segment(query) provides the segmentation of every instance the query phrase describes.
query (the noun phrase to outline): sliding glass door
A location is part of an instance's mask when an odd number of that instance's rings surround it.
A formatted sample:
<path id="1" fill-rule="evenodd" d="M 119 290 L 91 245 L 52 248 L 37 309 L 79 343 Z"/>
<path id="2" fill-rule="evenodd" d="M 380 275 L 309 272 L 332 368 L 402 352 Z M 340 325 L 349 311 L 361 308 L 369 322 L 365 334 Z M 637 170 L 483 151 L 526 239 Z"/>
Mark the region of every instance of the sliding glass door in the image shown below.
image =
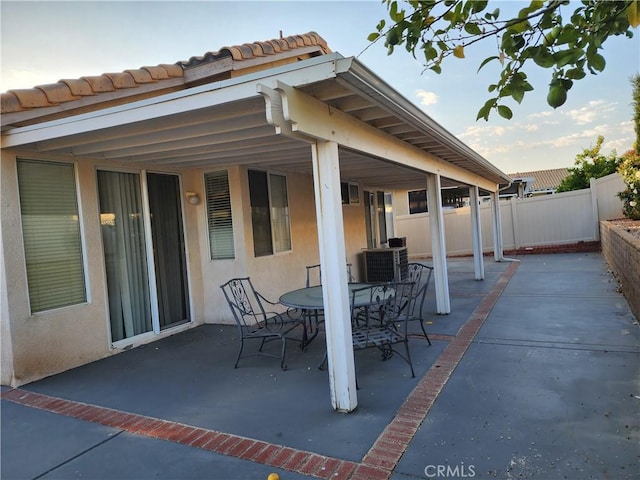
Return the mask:
<path id="1" fill-rule="evenodd" d="M 178 177 L 173 175 L 130 173 L 110 171 L 98 171 L 98 183 L 101 224 L 107 281 L 111 334 L 113 342 L 169 327 L 189 320 L 188 295 L 184 241 Z M 144 204 L 148 199 L 148 209 Z"/>
<path id="2" fill-rule="evenodd" d="M 147 180 L 156 284 L 159 328 L 163 329 L 189 320 L 187 272 L 179 182 L 179 178 L 175 175 L 148 173 Z"/>

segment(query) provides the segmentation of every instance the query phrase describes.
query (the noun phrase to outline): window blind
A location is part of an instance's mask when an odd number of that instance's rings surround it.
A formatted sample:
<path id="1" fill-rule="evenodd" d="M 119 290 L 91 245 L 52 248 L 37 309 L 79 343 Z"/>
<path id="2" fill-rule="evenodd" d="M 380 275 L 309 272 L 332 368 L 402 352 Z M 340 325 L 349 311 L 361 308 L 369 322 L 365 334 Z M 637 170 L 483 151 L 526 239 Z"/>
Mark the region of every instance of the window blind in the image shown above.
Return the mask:
<path id="1" fill-rule="evenodd" d="M 74 168 L 72 164 L 66 164 L 19 159 L 17 164 L 24 245 L 31 312 L 38 312 L 86 302 L 86 291 L 78 207 L 77 202 Z"/>
<path id="2" fill-rule="evenodd" d="M 230 191 L 227 170 L 205 173 L 205 183 L 210 250 L 211 259 L 231 259 L 235 258 L 234 240 L 232 218 Z"/>

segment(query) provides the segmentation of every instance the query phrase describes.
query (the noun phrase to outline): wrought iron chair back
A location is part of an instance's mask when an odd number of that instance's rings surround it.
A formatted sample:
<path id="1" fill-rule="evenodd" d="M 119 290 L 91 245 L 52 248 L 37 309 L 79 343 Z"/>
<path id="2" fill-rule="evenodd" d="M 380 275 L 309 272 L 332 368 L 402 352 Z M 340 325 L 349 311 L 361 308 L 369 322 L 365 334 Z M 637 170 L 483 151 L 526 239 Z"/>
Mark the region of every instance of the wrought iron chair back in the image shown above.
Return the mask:
<path id="1" fill-rule="evenodd" d="M 270 312 L 265 309 L 265 303 L 272 307 L 280 304 L 269 301 L 255 289 L 249 277 L 231 279 L 221 287 L 237 326 L 240 345 L 234 368 L 237 368 L 240 359 L 244 348 L 244 341 L 248 339 L 260 339 L 261 343 L 257 355 L 262 355 L 281 358 L 281 369 L 286 370 L 285 358 L 286 352 L 286 335 L 298 326 L 304 327 L 304 322 L 302 318 L 290 315 L 288 311 L 280 312 Z M 281 350 L 279 355 L 268 354 L 262 352 L 265 342 L 279 339 L 281 342 Z"/>
<path id="2" fill-rule="evenodd" d="M 383 284 L 378 284 L 356 289 L 352 293 L 351 307 L 352 315 L 352 338 L 354 351 L 369 348 L 378 348 L 382 353 L 383 360 L 390 358 L 395 352 L 405 360 L 411 369 L 412 377 L 415 376 L 410 354 L 407 331 L 408 309 L 415 300 L 415 284 L 410 282 L 394 282 Z M 404 353 L 400 352 L 393 347 L 397 344 L 404 344 Z M 363 294 L 368 296 L 367 305 L 361 307 Z"/>
<path id="3" fill-rule="evenodd" d="M 433 270 L 433 267 L 428 266 L 418 263 L 411 263 L 408 265 L 409 281 L 415 282 L 416 287 L 415 296 L 415 302 L 406 305 L 408 316 L 408 322 L 415 321 L 419 323 L 423 334 L 429 345 L 431 345 L 425 326 L 425 321 L 423 312 L 426 296 Z M 411 280 L 412 276 L 418 280 Z"/>
<path id="4" fill-rule="evenodd" d="M 306 266 L 306 288 L 318 285 L 322 285 L 322 278 L 321 265 L 318 264 Z M 352 274 L 352 264 L 346 263 L 347 274 L 348 282 L 350 283 L 354 282 L 354 278 Z"/>

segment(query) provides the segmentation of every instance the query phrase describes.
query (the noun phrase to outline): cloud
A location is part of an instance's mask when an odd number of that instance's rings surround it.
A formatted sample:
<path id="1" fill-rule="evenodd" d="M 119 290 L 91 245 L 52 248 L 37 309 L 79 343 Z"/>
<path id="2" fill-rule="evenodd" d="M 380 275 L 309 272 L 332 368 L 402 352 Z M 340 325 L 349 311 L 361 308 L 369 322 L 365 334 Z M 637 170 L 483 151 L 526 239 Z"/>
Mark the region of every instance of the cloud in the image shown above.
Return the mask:
<path id="1" fill-rule="evenodd" d="M 554 112 L 550 111 L 542 111 L 544 112 L 540 112 L 528 115 L 529 120 L 530 119 L 534 119 L 552 116 Z"/>
<path id="2" fill-rule="evenodd" d="M 478 125 L 474 125 L 469 127 L 462 133 L 458 135 L 459 138 L 476 139 L 498 136 L 503 136 L 509 131 L 513 130 L 514 126 L 508 126 Z"/>
<path id="3" fill-rule="evenodd" d="M 423 90 L 416 90 L 416 96 L 418 97 L 419 101 L 422 106 L 427 106 L 437 104 L 439 96 L 436 93 Z"/>
<path id="4" fill-rule="evenodd" d="M 607 103 L 603 100 L 592 100 L 584 107 L 561 112 L 563 115 L 567 116 L 577 124 L 580 125 L 584 125 L 590 123 L 607 116 L 606 114 L 615 110 L 616 103 Z"/>

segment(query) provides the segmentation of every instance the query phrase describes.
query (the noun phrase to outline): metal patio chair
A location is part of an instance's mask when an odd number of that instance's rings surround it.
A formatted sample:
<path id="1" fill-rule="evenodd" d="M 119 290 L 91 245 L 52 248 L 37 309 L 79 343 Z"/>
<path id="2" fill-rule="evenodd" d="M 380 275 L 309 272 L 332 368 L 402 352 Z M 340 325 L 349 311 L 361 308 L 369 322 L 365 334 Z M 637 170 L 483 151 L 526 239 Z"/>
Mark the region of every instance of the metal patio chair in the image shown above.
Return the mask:
<path id="1" fill-rule="evenodd" d="M 416 286 L 416 291 L 414 292 L 415 300 L 412 302 L 407 302 L 404 308 L 408 309 L 408 322 L 415 321 L 419 322 L 422 332 L 430 347 L 431 342 L 426 331 L 425 324 L 425 320 L 423 317 L 423 308 L 427 291 L 433 271 L 433 267 L 428 266 L 418 263 L 408 263 L 408 276 L 407 281 L 414 283 Z"/>
<path id="2" fill-rule="evenodd" d="M 285 358 L 286 354 L 286 339 L 293 339 L 304 343 L 306 336 L 306 329 L 304 319 L 300 317 L 295 310 L 287 309 L 282 312 L 272 312 L 265 309 L 266 304 L 270 309 L 281 305 L 276 302 L 272 302 L 256 291 L 249 277 L 231 279 L 221 287 L 237 325 L 240 345 L 234 368 L 237 368 L 243 352 L 245 340 L 261 340 L 258 353 L 250 355 L 262 355 L 280 358 L 280 365 L 282 370 L 286 370 Z M 281 350 L 279 355 L 264 353 L 262 350 L 266 342 L 279 339 L 281 343 Z M 303 339 L 299 339 L 286 336 L 299 325 L 303 328 Z"/>
<path id="3" fill-rule="evenodd" d="M 352 344 L 354 351 L 375 348 L 380 349 L 383 361 L 389 359 L 396 353 L 409 365 L 413 379 L 415 375 L 410 354 L 407 329 L 408 311 L 406 307 L 416 300 L 415 284 L 410 282 L 393 282 L 389 283 L 371 285 L 351 290 Z M 327 355 L 326 351 L 318 368 L 324 369 L 327 362 Z M 404 354 L 395 349 L 396 344 L 404 344 L 405 348 Z M 355 387 L 359 388 L 357 378 Z"/>
<path id="4" fill-rule="evenodd" d="M 319 264 L 314 265 L 306 266 L 306 287 L 309 287 L 322 284 L 322 278 L 321 265 Z M 346 263 L 347 274 L 348 282 L 353 284 L 354 278 L 352 274 L 352 264 Z"/>
<path id="5" fill-rule="evenodd" d="M 306 287 L 308 288 L 312 286 L 322 285 L 322 280 L 321 265 L 319 264 L 306 266 Z M 310 320 L 308 323 L 310 327 L 312 337 L 315 337 L 318 333 L 319 324 L 324 321 L 324 312 L 321 310 L 314 310 L 313 312 L 303 311 L 303 315 L 307 316 Z M 349 284 L 354 282 L 354 278 L 352 274 L 352 264 L 346 262 L 347 276 Z"/>
<path id="6" fill-rule="evenodd" d="M 354 290 L 352 294 L 352 341 L 354 350 L 361 350 L 369 348 L 376 348 L 381 351 L 383 360 L 390 359 L 395 352 L 409 365 L 413 379 L 415 374 L 411 359 L 408 340 L 407 327 L 411 305 L 416 299 L 415 293 L 416 289 L 415 284 L 410 282 L 391 282 L 391 283 L 372 285 Z M 356 304 L 356 298 L 361 298 L 364 293 L 369 299 L 365 308 Z M 397 350 L 394 346 L 400 344 L 404 344 L 404 353 Z"/>

